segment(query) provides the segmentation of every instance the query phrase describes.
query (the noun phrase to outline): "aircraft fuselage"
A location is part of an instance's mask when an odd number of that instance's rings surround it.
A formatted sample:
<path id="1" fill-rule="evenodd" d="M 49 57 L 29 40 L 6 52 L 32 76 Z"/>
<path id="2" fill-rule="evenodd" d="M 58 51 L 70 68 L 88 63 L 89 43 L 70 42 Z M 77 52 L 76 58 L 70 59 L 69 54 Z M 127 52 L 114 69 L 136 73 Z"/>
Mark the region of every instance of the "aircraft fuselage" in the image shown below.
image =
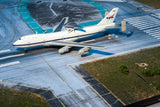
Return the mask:
<path id="1" fill-rule="evenodd" d="M 84 38 L 106 30 L 108 28 L 114 27 L 115 25 L 115 23 L 110 23 L 112 24 L 104 25 L 98 25 L 86 27 L 83 28 L 84 31 L 75 30 L 71 31 L 66 30 L 64 31 L 51 33 L 43 34 L 37 34 L 29 35 L 22 37 L 13 44 L 15 46 L 19 48 L 26 48 L 40 46 L 50 46 L 50 43 L 56 41 L 63 41 L 72 42 L 78 39 Z"/>

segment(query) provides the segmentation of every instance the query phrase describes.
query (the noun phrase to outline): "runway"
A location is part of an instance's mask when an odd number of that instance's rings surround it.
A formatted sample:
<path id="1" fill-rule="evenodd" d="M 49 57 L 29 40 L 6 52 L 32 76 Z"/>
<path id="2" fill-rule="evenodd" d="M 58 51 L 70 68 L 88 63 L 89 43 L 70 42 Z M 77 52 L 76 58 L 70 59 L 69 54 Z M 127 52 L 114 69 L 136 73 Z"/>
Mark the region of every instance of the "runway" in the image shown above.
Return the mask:
<path id="1" fill-rule="evenodd" d="M 0 81 L 6 81 L 9 83 L 19 83 L 27 86 L 31 86 L 48 89 L 52 91 L 56 97 L 62 104 L 61 106 L 71 107 L 76 106 L 80 106 L 87 107 L 91 106 L 96 107 L 116 106 L 116 102 L 109 102 L 104 99 L 91 85 L 84 81 L 82 75 L 78 73 L 71 69 L 68 65 L 76 64 L 80 62 L 83 63 L 90 61 L 94 59 L 105 58 L 137 50 L 143 49 L 147 47 L 151 47 L 160 45 L 159 24 L 160 19 L 158 15 L 157 10 L 154 9 L 138 3 L 131 0 L 115 0 L 112 2 L 109 0 L 92 0 L 102 6 L 109 11 L 115 7 L 119 7 L 119 11 L 115 22 L 119 25 L 122 20 L 127 20 L 127 25 L 128 31 L 134 32 L 131 36 L 127 36 L 122 34 L 115 34 L 111 35 L 112 41 L 106 39 L 98 41 L 92 42 L 92 44 L 97 45 L 110 47 L 107 49 L 98 50 L 92 49 L 84 58 L 78 55 L 78 48 L 74 48 L 68 53 L 61 55 L 58 52 L 59 47 L 41 47 L 29 49 L 28 53 L 24 53 L 23 49 L 18 49 L 12 45 L 16 40 L 22 36 L 35 33 L 34 31 L 23 18 L 18 8 L 19 0 L 8 0 L 6 3 L 6 0 L 1 0 L 0 4 L 7 8 L 0 9 L 0 45 Z M 103 19 L 100 11 L 94 6 L 83 1 L 78 1 L 85 4 L 80 4 L 85 7 L 89 5 L 91 9 L 94 9 L 94 11 L 90 11 L 90 13 L 97 11 L 97 14 L 93 14 L 93 18 L 84 18 L 82 22 L 90 22 L 95 21 Z M 46 22 L 40 23 L 36 21 L 42 29 L 52 29 L 59 20 L 55 23 L 51 23 L 47 26 L 44 26 Z M 49 8 L 52 4 L 52 0 L 47 0 L 47 3 L 40 3 Z M 33 3 L 35 7 L 36 3 L 38 0 L 33 1 L 28 3 L 31 8 Z M 83 12 L 81 12 L 81 16 L 78 16 L 77 21 L 83 16 Z M 136 9 L 138 5 L 142 5 L 140 9 Z M 74 5 L 76 9 L 81 9 L 81 8 Z M 55 15 L 56 16 L 54 12 L 52 11 L 51 15 Z M 118 103 L 117 105 L 122 106 L 122 103 Z M 33 15 L 32 19 L 37 20 Z M 50 106 L 57 106 L 56 103 Z M 74 0 L 68 1 L 74 3 Z M 144 11 L 150 9 L 150 12 Z M 28 10 L 29 13 L 32 10 Z M 72 14 L 69 16 L 72 17 Z M 37 4 L 38 6 L 41 4 Z"/>

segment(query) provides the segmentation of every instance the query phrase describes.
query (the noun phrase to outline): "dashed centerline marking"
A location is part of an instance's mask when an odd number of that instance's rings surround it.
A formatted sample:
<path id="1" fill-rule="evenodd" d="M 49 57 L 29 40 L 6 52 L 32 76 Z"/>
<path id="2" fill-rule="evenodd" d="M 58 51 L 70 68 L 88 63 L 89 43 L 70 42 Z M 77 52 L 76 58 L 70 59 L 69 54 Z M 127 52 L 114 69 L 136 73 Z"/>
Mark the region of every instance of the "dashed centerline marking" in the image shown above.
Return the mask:
<path id="1" fill-rule="evenodd" d="M 57 16 L 56 12 L 52 9 L 53 0 L 50 5 L 50 9 L 55 16 Z"/>
<path id="2" fill-rule="evenodd" d="M 0 64 L 0 67 L 4 67 L 13 65 L 21 63 L 19 61 L 15 61 L 13 62 L 2 64 Z"/>
<path id="3" fill-rule="evenodd" d="M 3 60 L 9 58 L 17 57 L 25 55 L 24 53 L 21 54 L 13 55 L 0 58 L 0 60 Z"/>
<path id="4" fill-rule="evenodd" d="M 6 50 L 0 50 L 0 53 L 10 52 L 12 50 L 8 49 Z"/>

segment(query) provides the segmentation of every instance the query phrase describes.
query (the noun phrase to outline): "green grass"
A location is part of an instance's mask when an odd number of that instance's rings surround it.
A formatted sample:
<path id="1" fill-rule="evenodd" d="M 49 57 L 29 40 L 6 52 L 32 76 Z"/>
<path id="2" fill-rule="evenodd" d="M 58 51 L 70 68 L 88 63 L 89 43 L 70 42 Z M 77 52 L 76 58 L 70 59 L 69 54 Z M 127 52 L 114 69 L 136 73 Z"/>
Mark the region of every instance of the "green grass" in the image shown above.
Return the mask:
<path id="1" fill-rule="evenodd" d="M 144 50 L 142 50 L 138 52 L 133 53 L 115 57 L 110 58 L 102 60 L 96 61 L 90 63 L 82 64 L 81 66 L 106 87 L 114 93 L 114 95 L 121 99 L 125 104 L 130 104 L 137 101 L 156 95 L 160 95 L 160 91 L 156 89 L 157 86 L 160 82 L 160 76 L 158 73 L 160 69 L 160 47 L 157 47 L 155 48 Z M 139 67 L 134 63 L 144 63 L 144 62 L 149 64 L 148 69 L 150 69 L 156 75 L 152 76 L 144 76 L 141 72 L 145 69 Z M 121 72 L 120 71 L 120 67 L 121 65 L 125 65 L 128 68 L 129 72 L 127 75 Z"/>
<path id="2" fill-rule="evenodd" d="M 160 8 L 160 0 L 134 0 L 140 2 L 147 5 L 152 7 L 158 9 Z"/>
<path id="3" fill-rule="evenodd" d="M 3 107 L 49 107 L 48 103 L 47 103 L 41 95 L 27 92 L 15 90 L 11 89 L 5 88 L 0 87 L 0 106 Z"/>

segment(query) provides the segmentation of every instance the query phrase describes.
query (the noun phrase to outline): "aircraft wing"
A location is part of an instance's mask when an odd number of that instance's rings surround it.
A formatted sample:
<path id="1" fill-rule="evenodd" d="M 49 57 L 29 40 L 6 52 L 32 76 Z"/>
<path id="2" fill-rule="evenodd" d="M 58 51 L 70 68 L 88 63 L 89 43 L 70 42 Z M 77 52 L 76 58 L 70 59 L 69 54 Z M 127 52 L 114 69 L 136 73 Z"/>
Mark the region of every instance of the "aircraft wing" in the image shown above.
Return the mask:
<path id="1" fill-rule="evenodd" d="M 99 46 L 95 45 L 91 45 L 83 43 L 73 42 L 69 42 L 59 41 L 55 41 L 48 44 L 49 45 L 53 45 L 64 46 L 77 47 L 84 47 L 97 48 L 105 49 L 109 47 Z"/>

